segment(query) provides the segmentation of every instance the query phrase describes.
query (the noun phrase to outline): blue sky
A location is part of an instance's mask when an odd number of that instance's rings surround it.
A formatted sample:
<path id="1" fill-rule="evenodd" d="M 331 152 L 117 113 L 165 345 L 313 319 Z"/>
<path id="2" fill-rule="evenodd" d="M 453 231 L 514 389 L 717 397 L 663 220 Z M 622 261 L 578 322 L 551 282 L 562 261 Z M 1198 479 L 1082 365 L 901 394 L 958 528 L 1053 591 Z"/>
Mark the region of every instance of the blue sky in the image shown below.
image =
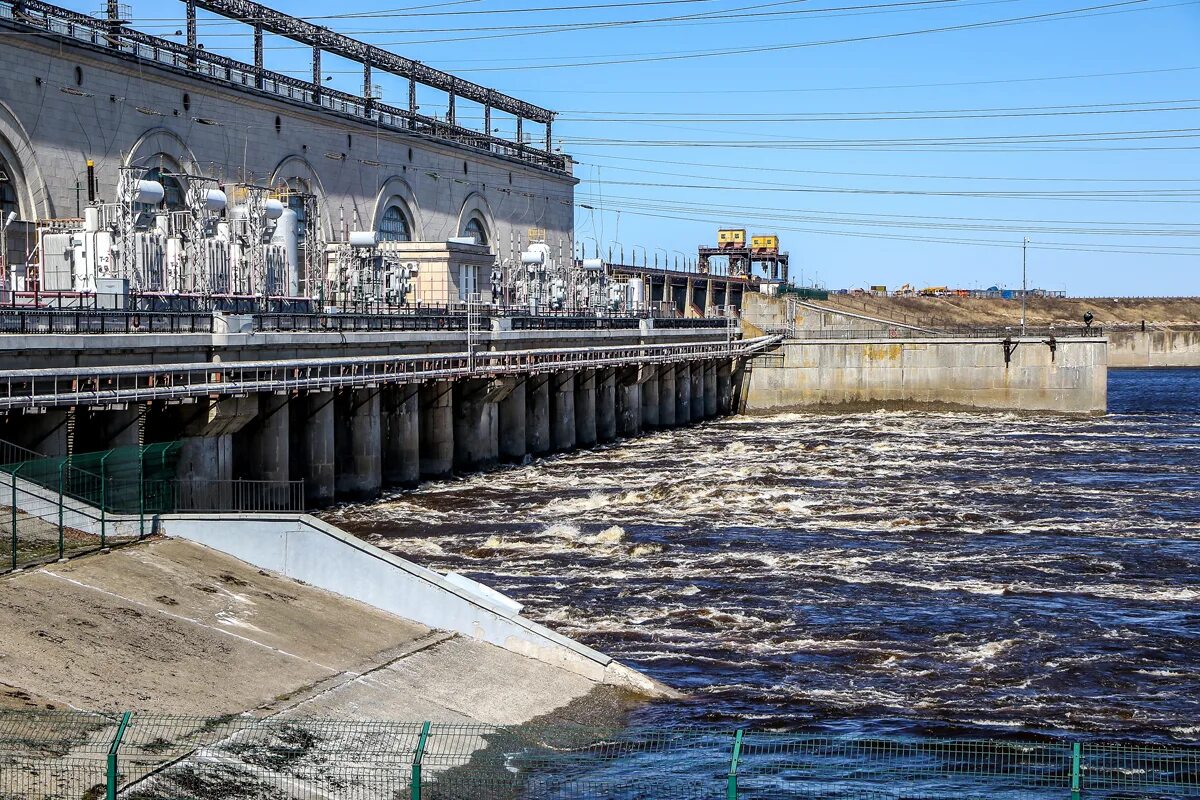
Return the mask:
<path id="1" fill-rule="evenodd" d="M 1029 236 L 1030 284 L 1081 295 L 1200 295 L 1200 28 L 1200 0 L 792 0 L 672 0 L 588 9 L 560 0 L 346 0 L 335 5 L 305 0 L 276 6 L 295 15 L 371 14 L 317 21 L 437 67 L 561 112 L 554 136 L 577 161 L 577 212 L 577 241 L 601 245 L 671 261 L 711 241 L 722 224 L 779 234 L 798 278 L 836 288 L 880 283 L 965 286 L 1020 285 L 1022 237 Z M 208 21 L 200 34 L 209 49 L 250 61 L 248 28 Z M 136 27 L 159 32 L 182 27 L 182 2 L 134 3 Z M 308 52 L 269 36 L 267 67 L 303 75 L 309 68 Z M 332 85 L 350 91 L 362 90 L 355 66 L 327 57 L 323 65 Z M 377 75 L 387 101 L 405 104 L 406 82 Z M 529 35 L 529 27 L 581 23 L 610 23 Z M 442 100 L 423 94 L 422 112 L 445 112 Z M 460 104 L 459 122 L 481 125 L 481 115 Z M 626 23 L 667 17 L 691 17 L 654 23 Z"/>

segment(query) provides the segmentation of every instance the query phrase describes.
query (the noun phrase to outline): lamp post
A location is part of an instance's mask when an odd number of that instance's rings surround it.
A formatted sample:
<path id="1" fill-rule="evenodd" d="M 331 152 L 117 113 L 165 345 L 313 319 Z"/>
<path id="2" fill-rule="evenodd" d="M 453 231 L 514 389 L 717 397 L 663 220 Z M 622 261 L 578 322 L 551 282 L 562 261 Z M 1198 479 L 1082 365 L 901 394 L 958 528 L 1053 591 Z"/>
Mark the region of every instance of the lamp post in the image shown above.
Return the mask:
<path id="1" fill-rule="evenodd" d="M 656 247 L 656 268 L 658 265 L 658 252 L 662 252 L 663 256 L 663 267 L 664 269 L 668 268 L 668 251 L 664 248 Z"/>
<path id="2" fill-rule="evenodd" d="M 1027 246 L 1029 242 L 1028 238 L 1024 238 L 1022 248 L 1022 283 L 1021 306 L 1021 336 L 1026 335 L 1026 306 L 1027 284 Z"/>
<path id="3" fill-rule="evenodd" d="M 635 244 L 631 246 L 631 254 L 636 266 L 636 249 L 640 246 L 643 250 L 643 266 L 646 266 L 648 261 L 648 253 L 645 247 L 641 245 Z"/>

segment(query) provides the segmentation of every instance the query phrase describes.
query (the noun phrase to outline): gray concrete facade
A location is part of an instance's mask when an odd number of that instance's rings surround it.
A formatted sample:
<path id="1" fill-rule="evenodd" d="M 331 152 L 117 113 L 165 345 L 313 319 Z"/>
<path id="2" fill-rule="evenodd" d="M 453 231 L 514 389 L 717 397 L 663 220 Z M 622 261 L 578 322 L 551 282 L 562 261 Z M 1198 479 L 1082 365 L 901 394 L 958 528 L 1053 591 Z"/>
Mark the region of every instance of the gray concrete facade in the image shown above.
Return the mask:
<path id="1" fill-rule="evenodd" d="M 339 226 L 374 230 L 389 206 L 401 208 L 415 241 L 441 242 L 459 235 L 472 217 L 482 223 L 495 253 L 511 258 L 527 243 L 531 224 L 545 230 L 547 243 L 571 253 L 574 178 L 563 173 L 440 140 L 383 129 L 365 120 L 292 102 L 250 87 L 204 79 L 142 61 L 136 66 L 99 48 L 16 34 L 0 40 L 0 65 L 5 75 L 5 91 L 0 103 L 0 160 L 6 164 L 18 196 L 19 218 L 26 220 L 78 217 L 88 195 L 78 202 L 76 188 L 90 158 L 95 162 L 99 199 L 114 201 L 119 168 L 126 166 L 158 167 L 167 172 L 207 176 L 223 183 L 244 182 L 313 192 L 320 198 L 321 225 L 327 241 L 339 240 Z"/>

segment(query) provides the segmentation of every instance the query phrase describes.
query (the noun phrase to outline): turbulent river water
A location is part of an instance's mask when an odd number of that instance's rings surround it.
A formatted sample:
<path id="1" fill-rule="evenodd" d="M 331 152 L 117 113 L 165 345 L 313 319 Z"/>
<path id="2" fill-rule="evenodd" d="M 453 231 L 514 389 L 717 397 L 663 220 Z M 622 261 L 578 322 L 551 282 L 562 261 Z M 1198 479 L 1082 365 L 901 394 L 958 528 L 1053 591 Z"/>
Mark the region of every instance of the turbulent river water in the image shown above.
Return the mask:
<path id="1" fill-rule="evenodd" d="M 639 711 L 643 723 L 744 722 L 834 733 L 972 735 L 1024 732 L 1200 740 L 1200 370 L 1110 371 L 1108 416 L 1101 418 L 1036 417 L 1002 413 L 887 412 L 734 418 L 402 492 L 374 505 L 342 507 L 334 520 L 399 554 L 440 570 L 455 569 L 522 600 L 528 615 L 689 693 L 688 699 Z"/>

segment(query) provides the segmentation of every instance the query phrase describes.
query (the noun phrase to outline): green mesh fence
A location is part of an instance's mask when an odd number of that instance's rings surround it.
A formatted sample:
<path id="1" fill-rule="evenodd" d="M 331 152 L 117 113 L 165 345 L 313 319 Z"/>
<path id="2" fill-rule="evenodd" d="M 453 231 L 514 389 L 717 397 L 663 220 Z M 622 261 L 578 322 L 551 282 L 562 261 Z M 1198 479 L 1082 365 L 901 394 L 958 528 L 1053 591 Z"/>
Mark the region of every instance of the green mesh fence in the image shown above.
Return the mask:
<path id="1" fill-rule="evenodd" d="M 217 717 L 0 711 L 0 797 L 171 800 L 306 798 L 326 800 L 493 800 L 595 798 L 634 800 L 801 797 L 828 800 L 1015 800 L 1022 798 L 1145 800 L 1200 797 L 1200 747 L 1092 742 L 829 737 L 765 731 L 692 728 L 645 730 L 562 725 L 510 727 L 474 724 L 349 721 L 279 715 L 266 718 L 244 715 Z"/>
<path id="2" fill-rule="evenodd" d="M 169 513 L 242 511 L 255 512 L 295 512 L 304 510 L 303 481 L 209 480 L 178 474 L 181 444 L 176 442 L 117 448 L 105 451 L 58 457 L 41 456 L 5 442 L 0 442 L 0 459 L 14 459 L 0 465 L 0 555 L 0 571 L 13 570 L 139 539 L 152 532 L 154 516 Z"/>

